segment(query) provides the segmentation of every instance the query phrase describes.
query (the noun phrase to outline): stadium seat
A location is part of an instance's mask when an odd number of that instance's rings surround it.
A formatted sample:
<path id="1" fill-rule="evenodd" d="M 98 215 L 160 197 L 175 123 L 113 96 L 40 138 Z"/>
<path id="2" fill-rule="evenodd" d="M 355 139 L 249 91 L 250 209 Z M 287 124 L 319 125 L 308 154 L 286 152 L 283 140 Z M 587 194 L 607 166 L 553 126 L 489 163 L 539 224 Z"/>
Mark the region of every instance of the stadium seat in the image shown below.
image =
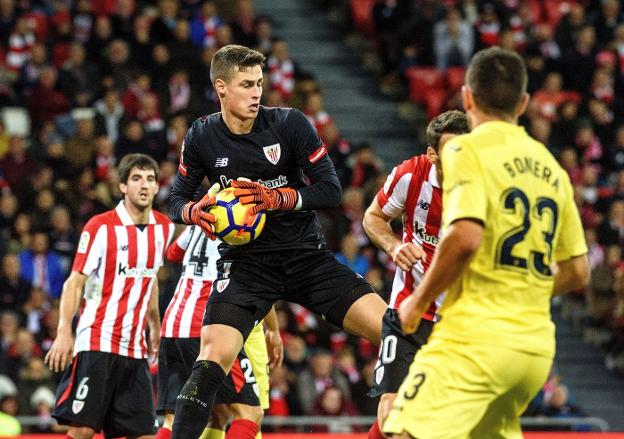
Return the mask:
<path id="1" fill-rule="evenodd" d="M 433 67 L 421 67 L 419 66 L 406 69 L 405 74 L 409 82 L 409 86 L 410 100 L 414 102 L 423 103 L 426 95 L 431 89 L 443 89 L 445 85 L 444 74 L 441 70 Z"/>
<path id="2" fill-rule="evenodd" d="M 375 35 L 375 28 L 373 18 L 372 9 L 377 0 L 350 0 L 351 13 L 354 25 L 357 30 L 368 36 Z"/>
<path id="3" fill-rule="evenodd" d="M 446 90 L 440 89 L 428 89 L 425 94 L 425 101 L 424 103 L 428 118 L 430 120 L 432 119 L 442 112 L 446 104 L 448 96 Z"/>
<path id="4" fill-rule="evenodd" d="M 446 71 L 446 81 L 448 88 L 449 93 L 453 93 L 460 89 L 463 84 L 464 84 L 466 69 L 465 67 L 449 67 Z"/>

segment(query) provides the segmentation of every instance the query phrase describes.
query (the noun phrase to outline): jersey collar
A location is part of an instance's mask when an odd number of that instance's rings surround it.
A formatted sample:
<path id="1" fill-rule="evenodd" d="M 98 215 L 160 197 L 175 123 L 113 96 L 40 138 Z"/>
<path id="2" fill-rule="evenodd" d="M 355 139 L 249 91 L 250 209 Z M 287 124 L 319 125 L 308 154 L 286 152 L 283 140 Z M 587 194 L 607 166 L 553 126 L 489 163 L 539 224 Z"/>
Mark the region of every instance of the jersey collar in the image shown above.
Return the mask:
<path id="1" fill-rule="evenodd" d="M 122 225 L 127 226 L 135 225 L 125 206 L 125 205 L 122 199 L 116 207 L 115 210 L 117 214 L 121 221 Z M 155 217 L 151 209 L 149 215 L 149 220 L 148 224 L 155 224 L 156 222 Z"/>

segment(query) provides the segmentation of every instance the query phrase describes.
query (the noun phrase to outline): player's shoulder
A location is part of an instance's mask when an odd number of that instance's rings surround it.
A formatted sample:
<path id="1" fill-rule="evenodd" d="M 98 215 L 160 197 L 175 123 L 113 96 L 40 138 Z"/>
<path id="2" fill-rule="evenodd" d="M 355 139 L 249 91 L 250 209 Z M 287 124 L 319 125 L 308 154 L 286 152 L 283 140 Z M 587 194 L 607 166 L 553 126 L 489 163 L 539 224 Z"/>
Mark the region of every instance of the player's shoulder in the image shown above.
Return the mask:
<path id="1" fill-rule="evenodd" d="M 194 120 L 189 129 L 192 133 L 200 133 L 218 125 L 221 121 L 220 112 L 216 112 L 208 115 L 203 115 Z"/>
<path id="2" fill-rule="evenodd" d="M 421 154 L 407 159 L 395 166 L 395 175 L 399 177 L 406 174 L 414 174 L 424 172 L 428 172 L 432 165 L 431 163 L 425 154 Z"/>
<path id="3" fill-rule="evenodd" d="M 156 210 L 152 210 L 155 220 L 157 224 L 169 225 L 174 223 L 169 219 L 169 217 L 168 216 Z"/>
<path id="4" fill-rule="evenodd" d="M 266 118 L 270 123 L 277 124 L 282 124 L 291 119 L 306 116 L 299 110 L 294 108 L 286 107 L 272 107 L 260 106 L 260 111 L 264 118 Z"/>
<path id="5" fill-rule="evenodd" d="M 115 225 L 120 224 L 120 220 L 114 209 L 92 216 L 87 222 L 84 227 L 85 230 L 96 231 L 103 226 Z"/>

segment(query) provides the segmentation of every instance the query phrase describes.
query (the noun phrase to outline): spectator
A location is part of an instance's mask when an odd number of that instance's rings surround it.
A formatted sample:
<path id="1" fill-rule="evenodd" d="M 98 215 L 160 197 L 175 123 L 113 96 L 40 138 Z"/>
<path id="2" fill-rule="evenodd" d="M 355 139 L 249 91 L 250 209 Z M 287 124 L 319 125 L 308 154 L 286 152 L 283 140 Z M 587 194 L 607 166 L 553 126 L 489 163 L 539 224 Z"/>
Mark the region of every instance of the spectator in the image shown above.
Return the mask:
<path id="1" fill-rule="evenodd" d="M 50 216 L 50 229 L 49 234 L 51 243 L 50 248 L 60 256 L 63 272 L 69 273 L 73 259 L 73 255 L 78 239 L 75 229 L 71 221 L 71 215 L 68 208 L 63 205 L 55 205 L 51 211 Z"/>
<path id="2" fill-rule="evenodd" d="M 253 3 L 251 0 L 237 0 L 236 14 L 230 25 L 232 30 L 232 34 L 235 40 L 241 44 L 248 47 L 254 47 L 256 44 L 256 39 L 254 29 L 255 17 Z"/>
<path id="3" fill-rule="evenodd" d="M 620 0 L 603 0 L 601 3 L 601 9 L 590 19 L 596 31 L 597 42 L 603 47 L 613 39 L 614 31 L 618 25 L 624 23 L 624 14 L 620 7 Z"/>
<path id="4" fill-rule="evenodd" d="M 370 267 L 368 259 L 362 254 L 361 249 L 358 243 L 358 239 L 354 233 L 349 233 L 341 239 L 341 251 L 336 254 L 336 258 L 343 264 L 348 266 L 355 272 L 359 274 L 363 277 L 366 275 Z"/>
<path id="5" fill-rule="evenodd" d="M 201 12 L 191 21 L 191 41 L 200 48 L 212 48 L 216 47 L 216 32 L 219 27 L 223 25 L 223 21 L 218 15 L 217 7 L 214 0 L 208 0 L 203 3 L 201 7 Z"/>
<path id="6" fill-rule="evenodd" d="M 0 399 L 0 434 L 3 437 L 17 437 L 21 432 L 21 425 L 15 417 L 17 413 L 17 406 L 16 397 L 13 395 L 6 395 Z"/>
<path id="7" fill-rule="evenodd" d="M 324 389 L 315 402 L 311 414 L 315 416 L 355 416 L 359 415 L 356 408 L 347 398 L 340 388 L 333 386 Z M 311 430 L 318 432 L 345 433 L 353 431 L 350 425 L 334 424 L 326 425 L 314 425 Z"/>
<path id="8" fill-rule="evenodd" d="M 78 43 L 74 43 L 70 45 L 69 54 L 69 58 L 63 64 L 59 74 L 59 85 L 64 95 L 68 97 L 74 106 L 83 107 L 88 107 L 98 94 L 99 75 L 97 67 L 86 60 L 86 53 L 84 47 Z"/>
<path id="9" fill-rule="evenodd" d="M 56 89 L 57 81 L 57 73 L 55 69 L 51 67 L 46 67 L 41 70 L 39 81 L 26 101 L 26 105 L 28 109 L 33 123 L 35 127 L 40 127 L 46 122 L 51 121 L 56 117 L 67 112 L 70 108 L 70 101 L 62 92 Z"/>
<path id="10" fill-rule="evenodd" d="M 592 271 L 589 285 L 586 291 L 587 313 L 593 324 L 604 324 L 612 308 L 615 298 L 615 293 L 616 289 L 622 288 L 622 276 L 624 273 L 622 263 L 622 251 L 620 246 L 614 245 L 609 245 L 606 250 L 606 255 L 603 261 L 597 265 Z"/>
<path id="11" fill-rule="evenodd" d="M 20 371 L 19 378 L 17 382 L 20 390 L 19 397 L 19 404 L 22 410 L 22 414 L 27 415 L 31 415 L 36 413 L 35 407 L 31 407 L 31 401 L 37 392 L 41 393 L 40 389 L 44 388 L 52 392 L 55 388 L 55 383 L 53 379 L 52 374 L 39 357 L 32 357 L 27 362 L 24 368 Z"/>
<path id="12" fill-rule="evenodd" d="M 130 49 L 128 43 L 120 39 L 115 39 L 108 45 L 106 53 L 107 53 L 106 64 L 104 70 L 104 74 L 110 77 L 111 82 L 107 85 L 116 87 L 121 90 L 126 89 L 128 86 L 133 75 L 134 70 L 130 61 Z"/>
<path id="13" fill-rule="evenodd" d="M 167 42 L 171 55 L 171 59 L 174 69 L 185 69 L 193 75 L 197 72 L 199 66 L 196 47 L 190 39 L 190 29 L 188 21 L 183 19 L 178 19 L 175 25 L 173 38 Z"/>
<path id="14" fill-rule="evenodd" d="M 608 214 L 598 229 L 599 241 L 602 245 L 621 244 L 624 237 L 624 201 L 620 200 L 615 200 L 610 206 Z"/>
<path id="15" fill-rule="evenodd" d="M 33 234 L 31 245 L 29 250 L 22 251 L 19 255 L 21 266 L 21 276 L 32 283 L 33 286 L 41 288 L 54 299 L 58 299 L 60 296 L 62 285 L 65 279 L 65 273 L 63 272 L 61 259 L 57 253 L 49 249 L 49 238 L 45 233 L 38 231 Z"/>
<path id="16" fill-rule="evenodd" d="M 27 300 L 31 287 L 31 282 L 21 276 L 20 258 L 17 255 L 9 253 L 2 258 L 2 270 L 0 278 L 0 285 L 2 285 L 2 293 L 0 297 L 0 310 L 13 310 L 20 309 Z"/>
<path id="17" fill-rule="evenodd" d="M 17 332 L 14 342 L 9 348 L 8 352 L 9 360 L 9 377 L 15 382 L 19 378 L 19 373 L 33 357 L 40 357 L 42 353 L 40 347 L 37 345 L 33 336 L 28 330 L 21 328 Z"/>
<path id="18" fill-rule="evenodd" d="M 0 162 L 0 169 L 4 171 L 4 176 L 12 189 L 17 190 L 35 169 L 36 163 L 29 153 L 26 149 L 24 138 L 18 135 L 12 135 L 9 140 L 9 148 L 8 152 Z"/>
<path id="19" fill-rule="evenodd" d="M 584 25 L 579 31 L 577 39 L 574 46 L 568 49 L 562 58 L 562 67 L 565 72 L 566 89 L 567 88 L 581 92 L 585 90 L 588 84 L 590 84 L 595 67 L 596 43 L 595 29 L 590 25 Z"/>
<path id="20" fill-rule="evenodd" d="M 268 59 L 266 65 L 271 85 L 271 87 L 279 92 L 286 101 L 293 95 L 295 79 L 301 75 L 298 66 L 289 54 L 287 43 L 281 39 L 274 39 L 271 54 Z"/>
<path id="21" fill-rule="evenodd" d="M 337 370 L 334 367 L 334 362 L 330 352 L 323 350 L 319 350 L 310 357 L 309 364 L 309 368 L 303 371 L 297 378 L 297 389 L 302 407 L 305 414 L 312 414 L 317 398 L 327 389 L 331 387 L 338 387 L 342 392 L 346 399 L 350 399 L 350 392 L 347 379 Z"/>
<path id="22" fill-rule="evenodd" d="M 30 58 L 32 49 L 35 42 L 35 36 L 30 27 L 27 18 L 23 16 L 17 18 L 8 42 L 8 48 L 6 56 L 6 64 L 9 69 L 16 74 L 20 71 L 23 66 Z"/>
<path id="23" fill-rule="evenodd" d="M 436 66 L 440 69 L 457 66 L 467 66 L 474 49 L 474 37 L 473 30 L 469 23 L 461 17 L 460 12 L 456 9 L 450 8 L 444 20 L 437 23 L 434 27 L 433 39 L 436 62 Z"/>
<path id="24" fill-rule="evenodd" d="M 120 100 L 118 91 L 114 89 L 108 89 L 100 100 L 96 101 L 94 106 L 95 110 L 95 116 L 94 121 L 96 135 L 107 135 L 111 142 L 115 143 L 119 136 L 121 122 L 124 116 L 124 107 Z"/>
<path id="25" fill-rule="evenodd" d="M 151 61 L 152 53 L 154 45 L 152 40 L 150 38 L 150 28 L 151 22 L 149 16 L 144 14 L 135 16 L 130 39 L 130 50 L 133 55 L 133 59 L 139 68 L 144 70 L 148 68 Z"/>
<path id="26" fill-rule="evenodd" d="M 178 13 L 178 2 L 171 0 L 158 0 L 158 16 L 153 22 L 151 28 L 151 39 L 157 43 L 166 43 L 172 40 Z"/>
<path id="27" fill-rule="evenodd" d="M 91 118 L 81 118 L 76 121 L 76 133 L 66 141 L 66 156 L 74 169 L 81 169 L 93 161 L 95 149 L 95 132 L 94 123 Z"/>

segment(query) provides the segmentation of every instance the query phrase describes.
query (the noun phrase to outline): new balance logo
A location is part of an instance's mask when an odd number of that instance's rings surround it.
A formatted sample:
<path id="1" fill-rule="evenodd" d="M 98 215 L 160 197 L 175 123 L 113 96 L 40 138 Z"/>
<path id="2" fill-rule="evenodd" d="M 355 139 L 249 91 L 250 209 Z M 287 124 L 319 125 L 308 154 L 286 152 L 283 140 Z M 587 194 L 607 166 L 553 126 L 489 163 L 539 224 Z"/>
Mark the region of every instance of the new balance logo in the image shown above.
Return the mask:
<path id="1" fill-rule="evenodd" d="M 418 200 L 417 205 L 417 206 L 426 211 L 429 209 L 430 205 L 431 204 L 427 202 L 421 199 L 422 200 Z"/>
<path id="2" fill-rule="evenodd" d="M 128 251 L 128 245 L 126 244 L 124 244 L 119 247 L 119 251 Z"/>
<path id="3" fill-rule="evenodd" d="M 215 163 L 215 167 L 226 167 L 228 164 L 228 160 L 230 160 L 226 157 L 222 158 L 217 158 Z"/>

